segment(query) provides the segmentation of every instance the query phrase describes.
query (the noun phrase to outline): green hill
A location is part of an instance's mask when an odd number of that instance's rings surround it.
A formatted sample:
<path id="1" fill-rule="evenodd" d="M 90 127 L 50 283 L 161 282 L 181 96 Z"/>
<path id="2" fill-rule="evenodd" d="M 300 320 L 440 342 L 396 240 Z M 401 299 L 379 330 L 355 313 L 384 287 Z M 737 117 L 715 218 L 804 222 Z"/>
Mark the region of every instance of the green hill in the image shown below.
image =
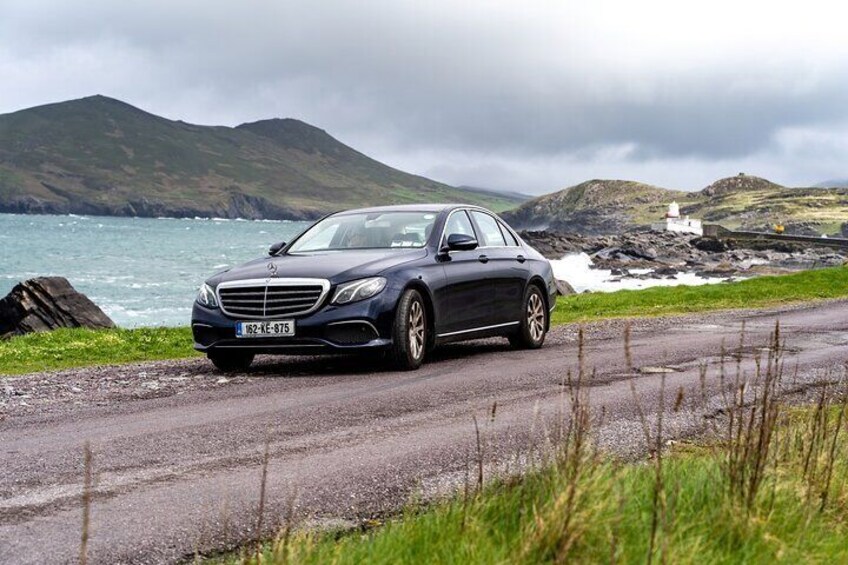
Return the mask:
<path id="1" fill-rule="evenodd" d="M 741 174 L 716 181 L 699 192 L 687 192 L 662 188 L 630 181 L 614 180 L 592 180 L 529 201 L 503 215 L 516 227 L 527 229 L 551 229 L 589 234 L 603 234 L 645 227 L 663 217 L 669 203 L 677 200 L 682 213 L 733 229 L 767 230 L 775 223 L 785 224 L 788 233 L 844 235 L 848 222 L 848 188 L 788 188 L 755 176 Z"/>
<path id="2" fill-rule="evenodd" d="M 499 210 L 509 209 L 522 201 L 514 195 L 485 193 L 457 188 L 391 168 L 347 146 L 320 129 L 295 119 L 272 119 L 231 127 L 194 125 L 159 117 L 117 100 L 99 95 L 0 115 L 0 211 L 19 213 L 76 213 L 127 216 L 201 216 L 288 219 L 312 218 L 336 209 L 379 204 L 453 201 L 473 203 Z"/>

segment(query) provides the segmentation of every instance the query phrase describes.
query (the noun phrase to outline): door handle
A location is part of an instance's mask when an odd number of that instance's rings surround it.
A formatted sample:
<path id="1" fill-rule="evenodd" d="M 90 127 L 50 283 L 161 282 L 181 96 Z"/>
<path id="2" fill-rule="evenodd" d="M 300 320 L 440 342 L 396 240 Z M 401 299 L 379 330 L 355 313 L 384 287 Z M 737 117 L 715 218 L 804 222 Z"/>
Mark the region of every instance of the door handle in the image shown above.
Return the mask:
<path id="1" fill-rule="evenodd" d="M 520 254 L 517 256 L 517 260 L 521 263 L 524 263 L 526 260 L 525 256 Z"/>
<path id="2" fill-rule="evenodd" d="M 489 259 L 485 254 L 478 256 L 478 260 L 482 263 L 486 263 L 490 260 Z"/>

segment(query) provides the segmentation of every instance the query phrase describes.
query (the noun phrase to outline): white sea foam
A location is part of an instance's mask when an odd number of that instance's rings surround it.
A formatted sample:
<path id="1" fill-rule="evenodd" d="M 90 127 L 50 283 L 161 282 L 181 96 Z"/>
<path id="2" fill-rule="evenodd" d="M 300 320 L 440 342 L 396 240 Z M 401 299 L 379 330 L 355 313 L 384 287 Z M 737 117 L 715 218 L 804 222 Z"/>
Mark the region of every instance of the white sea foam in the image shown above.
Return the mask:
<path id="1" fill-rule="evenodd" d="M 579 293 L 586 291 L 607 292 L 628 289 L 639 289 L 659 286 L 698 285 L 722 283 L 725 279 L 721 278 L 702 277 L 690 272 L 681 272 L 671 278 L 653 278 L 645 279 L 629 277 L 614 276 L 610 270 L 592 268 L 593 264 L 591 258 L 585 253 L 567 254 L 561 259 L 551 261 L 555 277 L 568 282 Z M 651 273 L 653 269 L 632 269 L 631 273 L 637 275 L 645 275 Z"/>

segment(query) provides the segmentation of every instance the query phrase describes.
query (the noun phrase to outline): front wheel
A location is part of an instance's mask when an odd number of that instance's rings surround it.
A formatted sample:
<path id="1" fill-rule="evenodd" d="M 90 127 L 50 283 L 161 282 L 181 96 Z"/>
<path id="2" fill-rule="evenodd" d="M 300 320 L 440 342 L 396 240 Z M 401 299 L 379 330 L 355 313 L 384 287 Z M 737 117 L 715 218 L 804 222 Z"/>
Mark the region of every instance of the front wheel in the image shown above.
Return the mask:
<path id="1" fill-rule="evenodd" d="M 234 352 L 223 352 L 215 351 L 207 353 L 207 357 L 213 364 L 219 370 L 227 373 L 244 371 L 248 369 L 254 359 L 254 353 Z"/>
<path id="2" fill-rule="evenodd" d="M 513 347 L 521 349 L 536 349 L 541 347 L 545 341 L 548 325 L 548 312 L 542 292 L 537 285 L 530 285 L 525 293 L 522 311 L 522 317 L 518 331 L 508 338 Z"/>
<path id="3" fill-rule="evenodd" d="M 399 369 L 406 370 L 414 370 L 420 367 L 423 362 L 426 351 L 427 343 L 428 320 L 423 298 L 417 290 L 409 289 L 404 292 L 399 301 L 396 311 L 392 334 L 392 344 L 389 356 L 394 366 Z"/>

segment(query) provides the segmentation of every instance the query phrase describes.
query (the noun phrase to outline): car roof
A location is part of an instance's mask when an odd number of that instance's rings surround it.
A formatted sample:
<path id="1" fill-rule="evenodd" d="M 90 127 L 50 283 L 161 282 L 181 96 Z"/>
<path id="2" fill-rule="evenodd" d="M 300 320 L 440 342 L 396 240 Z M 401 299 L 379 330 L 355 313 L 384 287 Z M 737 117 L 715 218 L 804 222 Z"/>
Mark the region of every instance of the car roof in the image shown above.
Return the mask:
<path id="1" fill-rule="evenodd" d="M 433 204 L 418 204 L 398 205 L 380 206 L 339 211 L 338 214 L 359 213 L 394 212 L 431 212 L 436 213 L 456 208 L 469 208 L 484 209 L 475 205 L 456 203 L 435 203 Z"/>

